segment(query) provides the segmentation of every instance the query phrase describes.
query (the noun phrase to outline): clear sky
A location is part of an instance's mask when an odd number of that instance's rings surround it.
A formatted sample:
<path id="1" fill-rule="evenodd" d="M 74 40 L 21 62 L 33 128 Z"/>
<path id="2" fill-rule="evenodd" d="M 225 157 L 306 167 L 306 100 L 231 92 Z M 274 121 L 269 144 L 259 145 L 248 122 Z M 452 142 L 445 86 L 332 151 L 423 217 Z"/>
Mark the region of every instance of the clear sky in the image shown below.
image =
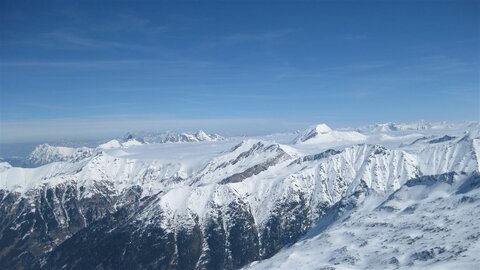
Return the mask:
<path id="1" fill-rule="evenodd" d="M 123 133 L 129 130 L 194 130 L 200 128 L 225 134 L 256 134 L 299 129 L 316 122 L 325 122 L 334 127 L 363 125 L 368 123 L 392 121 L 401 122 L 423 119 L 428 121 L 449 120 L 478 120 L 480 103 L 479 77 L 480 63 L 480 2 L 442 1 L 363 2 L 251 1 L 246 2 L 232 1 L 166 3 L 135 1 L 130 2 L 84 1 L 76 4 L 69 1 L 0 1 L 0 143 L 63 138 L 83 138 Z"/>

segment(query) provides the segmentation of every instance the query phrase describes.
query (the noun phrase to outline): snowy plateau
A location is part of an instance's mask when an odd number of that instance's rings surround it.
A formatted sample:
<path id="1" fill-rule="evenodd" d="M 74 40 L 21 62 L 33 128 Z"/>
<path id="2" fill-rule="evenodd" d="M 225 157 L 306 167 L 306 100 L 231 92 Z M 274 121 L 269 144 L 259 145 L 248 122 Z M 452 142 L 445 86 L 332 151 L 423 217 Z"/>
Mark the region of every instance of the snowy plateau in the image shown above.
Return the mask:
<path id="1" fill-rule="evenodd" d="M 480 269 L 480 124 L 476 122 L 436 123 L 417 122 L 408 124 L 385 123 L 356 128 L 331 128 L 325 124 L 314 125 L 301 132 L 252 137 L 225 137 L 200 131 L 195 133 L 132 133 L 94 147 L 75 148 L 41 144 L 18 165 L 0 161 L 0 269 L 387 269 Z"/>

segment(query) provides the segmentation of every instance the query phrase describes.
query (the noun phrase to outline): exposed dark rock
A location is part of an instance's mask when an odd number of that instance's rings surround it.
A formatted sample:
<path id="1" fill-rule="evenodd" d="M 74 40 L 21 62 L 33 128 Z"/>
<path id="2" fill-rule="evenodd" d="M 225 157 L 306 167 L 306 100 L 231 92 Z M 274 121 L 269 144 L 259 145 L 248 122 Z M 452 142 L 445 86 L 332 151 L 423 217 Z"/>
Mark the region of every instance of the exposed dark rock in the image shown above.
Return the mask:
<path id="1" fill-rule="evenodd" d="M 435 256 L 442 253 L 446 251 L 445 248 L 441 247 L 436 247 L 429 250 L 425 250 L 418 252 L 413 253 L 410 257 L 413 261 L 417 260 L 424 261 L 430 260 L 434 258 L 435 258 Z"/>
<path id="2" fill-rule="evenodd" d="M 309 209 L 309 205 L 305 197 L 301 193 L 298 201 L 292 201 L 281 204 L 276 208 L 267 222 L 261 234 L 262 243 L 261 250 L 261 254 L 263 258 L 267 258 L 273 255 L 284 246 L 292 244 L 300 238 L 311 226 L 311 221 L 308 217 Z"/>
<path id="3" fill-rule="evenodd" d="M 275 157 L 264 162 L 253 166 L 240 173 L 234 174 L 220 181 L 220 184 L 224 184 L 240 182 L 245 179 L 258 174 L 266 170 L 270 167 L 275 165 L 292 157 L 276 145 L 270 145 L 263 150 L 268 151 L 273 151 L 277 154 Z M 233 164 L 237 163 L 240 159 L 250 155 L 256 150 L 265 146 L 261 143 L 254 144 L 249 150 L 240 154 L 236 159 L 231 162 Z M 226 164 L 222 165 L 226 167 Z"/>
<path id="4" fill-rule="evenodd" d="M 418 185 L 431 186 L 438 183 L 443 183 L 452 184 L 457 173 L 453 172 L 449 172 L 451 173 L 447 173 L 439 175 L 434 175 L 422 176 L 407 181 L 405 185 L 408 187 L 416 186 Z"/>
<path id="5" fill-rule="evenodd" d="M 329 149 L 321 153 L 313 155 L 308 155 L 297 159 L 293 161 L 290 165 L 293 164 L 299 164 L 303 162 L 318 160 L 330 157 L 331 156 L 341 153 L 342 152 L 337 150 L 331 149 Z"/>
<path id="6" fill-rule="evenodd" d="M 80 189 L 73 183 L 65 183 L 52 187 L 45 187 L 29 192 L 26 197 L 4 190 L 0 190 L 0 267 L 5 269 L 26 267 L 36 262 L 48 251 L 54 248 L 73 235 L 95 221 L 101 219 L 115 211 L 115 203 L 117 198 L 108 192 L 108 188 L 98 185 L 97 187 L 106 194 L 97 193 L 90 197 L 82 197 L 84 189 Z"/>
<path id="7" fill-rule="evenodd" d="M 402 212 L 404 214 L 412 214 L 414 213 L 418 206 L 417 204 L 412 204 L 414 205 L 411 205 L 405 208 Z"/>
<path id="8" fill-rule="evenodd" d="M 464 194 L 474 189 L 480 188 L 480 175 L 478 172 L 474 172 L 471 176 L 468 177 L 458 189 L 456 193 L 459 194 Z"/>
<path id="9" fill-rule="evenodd" d="M 351 250 L 349 250 L 345 245 L 344 247 L 334 250 L 332 256 L 329 261 L 329 262 L 334 264 L 335 265 L 336 265 L 344 263 L 348 264 L 353 265 L 360 260 L 358 254 L 355 254 L 355 252 Z"/>
<path id="10" fill-rule="evenodd" d="M 452 140 L 456 138 L 455 136 L 450 136 L 447 135 L 443 136 L 443 137 L 431 140 L 428 142 L 431 144 L 439 143 Z"/>

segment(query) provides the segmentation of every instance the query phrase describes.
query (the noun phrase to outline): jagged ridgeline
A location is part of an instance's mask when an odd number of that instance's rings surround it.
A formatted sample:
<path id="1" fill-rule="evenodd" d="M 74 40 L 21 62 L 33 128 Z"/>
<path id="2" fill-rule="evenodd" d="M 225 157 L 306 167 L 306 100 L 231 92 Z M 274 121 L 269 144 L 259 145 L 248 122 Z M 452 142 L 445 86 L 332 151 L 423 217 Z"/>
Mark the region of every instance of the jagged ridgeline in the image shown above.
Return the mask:
<path id="1" fill-rule="evenodd" d="M 243 267 L 261 269 L 316 269 L 324 267 L 352 268 L 447 267 L 454 261 L 468 268 L 479 263 L 475 252 L 478 248 L 480 232 L 477 210 L 480 206 L 479 171 L 480 141 L 478 123 L 402 125 L 389 123 L 356 129 L 332 129 L 324 124 L 311 127 L 299 134 L 282 134 L 253 138 L 226 138 L 201 132 L 163 135 L 133 134 L 109 142 L 94 148 L 69 148 L 46 145 L 39 146 L 28 158 L 33 168 L 12 167 L 6 162 L 0 164 L 0 269 L 238 269 Z"/>

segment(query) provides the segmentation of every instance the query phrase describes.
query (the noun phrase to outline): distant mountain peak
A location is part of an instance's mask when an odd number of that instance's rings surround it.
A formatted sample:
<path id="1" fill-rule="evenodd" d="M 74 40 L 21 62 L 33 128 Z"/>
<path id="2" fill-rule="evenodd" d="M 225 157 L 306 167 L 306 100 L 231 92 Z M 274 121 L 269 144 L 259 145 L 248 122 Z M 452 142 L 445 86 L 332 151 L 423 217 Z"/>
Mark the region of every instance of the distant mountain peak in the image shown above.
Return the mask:
<path id="1" fill-rule="evenodd" d="M 92 154 L 93 150 L 92 148 L 84 147 L 74 148 L 70 147 L 58 146 L 53 146 L 49 144 L 45 143 L 37 146 L 25 160 L 24 165 L 28 167 L 35 167 L 47 164 L 52 162 L 65 161 L 74 161 L 82 159 L 88 157 Z"/>
<path id="2" fill-rule="evenodd" d="M 301 133 L 294 141 L 296 144 L 303 143 L 324 143 L 347 142 L 361 142 L 366 140 L 366 136 L 358 132 L 354 131 L 339 131 L 333 130 L 327 125 L 323 123 L 311 126 Z"/>
<path id="3" fill-rule="evenodd" d="M 319 133 L 328 133 L 332 131 L 332 130 L 327 124 L 323 123 L 319 124 L 314 126 L 312 126 L 315 130 L 316 131 Z"/>

